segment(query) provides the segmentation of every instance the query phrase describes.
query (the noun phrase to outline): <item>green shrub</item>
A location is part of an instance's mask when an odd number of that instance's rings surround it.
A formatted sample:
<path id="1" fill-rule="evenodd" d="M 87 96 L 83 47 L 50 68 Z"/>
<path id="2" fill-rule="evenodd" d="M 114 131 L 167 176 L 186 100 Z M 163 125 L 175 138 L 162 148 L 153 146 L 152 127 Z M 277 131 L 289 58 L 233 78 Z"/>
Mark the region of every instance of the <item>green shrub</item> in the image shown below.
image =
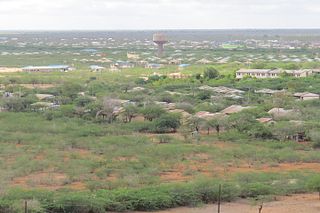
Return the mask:
<path id="1" fill-rule="evenodd" d="M 241 194 L 240 192 L 241 197 L 247 198 L 248 197 L 257 197 L 261 195 L 268 195 L 273 193 L 274 191 L 274 189 L 269 184 L 259 183 L 247 183 L 249 184 L 242 185 Z"/>
<path id="2" fill-rule="evenodd" d="M 94 196 L 87 193 L 59 193 L 54 199 L 54 201 L 46 202 L 44 206 L 45 209 L 51 212 L 60 213 L 66 213 L 64 212 L 73 213 L 105 213 L 104 205 L 104 201 L 103 199 L 99 199 Z"/>
<path id="3" fill-rule="evenodd" d="M 179 128 L 181 124 L 180 122 L 181 116 L 178 114 L 174 114 L 170 113 L 172 114 L 165 114 L 161 116 L 154 121 L 155 125 L 155 131 L 158 133 L 175 132 L 176 132 L 177 128 Z"/>
<path id="4" fill-rule="evenodd" d="M 312 190 L 313 191 L 319 192 L 319 200 L 320 198 L 320 175 L 315 175 L 317 176 L 312 177 L 307 181 L 307 185 L 308 189 Z"/>

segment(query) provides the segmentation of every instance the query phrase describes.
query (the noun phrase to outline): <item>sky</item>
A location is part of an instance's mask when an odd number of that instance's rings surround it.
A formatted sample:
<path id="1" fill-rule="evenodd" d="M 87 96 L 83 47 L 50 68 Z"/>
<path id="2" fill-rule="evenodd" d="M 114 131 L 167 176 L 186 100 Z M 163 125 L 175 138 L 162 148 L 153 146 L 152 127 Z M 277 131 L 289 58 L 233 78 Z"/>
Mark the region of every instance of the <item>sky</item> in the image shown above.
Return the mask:
<path id="1" fill-rule="evenodd" d="M 137 30 L 160 29 L 238 29 L 305 28 L 320 28 L 320 0 L 0 0 L 0 30 Z"/>

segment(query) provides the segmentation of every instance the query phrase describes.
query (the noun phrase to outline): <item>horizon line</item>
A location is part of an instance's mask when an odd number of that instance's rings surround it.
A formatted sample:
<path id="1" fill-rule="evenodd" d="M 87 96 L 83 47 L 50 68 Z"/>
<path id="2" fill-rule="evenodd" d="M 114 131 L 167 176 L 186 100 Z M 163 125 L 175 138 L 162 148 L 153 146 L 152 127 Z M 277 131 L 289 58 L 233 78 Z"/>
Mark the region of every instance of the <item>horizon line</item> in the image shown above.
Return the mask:
<path id="1" fill-rule="evenodd" d="M 157 28 L 151 29 L 124 29 L 126 28 L 120 29 L 1 29 L 0 32 L 24 32 L 22 31 L 31 32 L 37 32 L 35 31 L 42 32 L 46 31 L 53 32 L 62 31 L 66 32 L 79 31 L 89 31 L 87 32 L 94 31 L 223 31 L 242 30 L 246 30 L 251 31 L 255 30 L 259 31 L 266 30 L 320 30 L 320 26 L 316 28 L 163 28 L 155 29 Z"/>

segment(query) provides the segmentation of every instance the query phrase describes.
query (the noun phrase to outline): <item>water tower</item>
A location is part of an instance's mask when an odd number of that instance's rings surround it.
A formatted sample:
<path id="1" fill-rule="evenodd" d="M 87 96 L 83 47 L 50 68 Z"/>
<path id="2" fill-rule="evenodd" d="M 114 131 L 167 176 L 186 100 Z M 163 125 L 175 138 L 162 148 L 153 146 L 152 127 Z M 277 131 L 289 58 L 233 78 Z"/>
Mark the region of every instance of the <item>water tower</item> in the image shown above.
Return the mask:
<path id="1" fill-rule="evenodd" d="M 167 39 L 166 35 L 165 35 L 161 33 L 157 33 L 153 35 L 153 42 L 158 45 L 158 56 L 161 56 L 159 57 L 163 56 L 164 48 L 164 44 L 168 43 L 168 39 Z"/>

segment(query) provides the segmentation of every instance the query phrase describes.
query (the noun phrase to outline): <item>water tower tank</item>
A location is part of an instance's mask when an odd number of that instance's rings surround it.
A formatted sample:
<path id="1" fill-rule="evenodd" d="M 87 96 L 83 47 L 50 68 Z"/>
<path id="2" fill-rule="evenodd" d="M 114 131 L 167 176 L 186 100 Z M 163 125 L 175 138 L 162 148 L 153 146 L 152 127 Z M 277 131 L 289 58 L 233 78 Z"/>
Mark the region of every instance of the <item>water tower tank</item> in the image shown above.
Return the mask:
<path id="1" fill-rule="evenodd" d="M 157 33 L 153 35 L 153 39 L 154 43 L 156 43 L 158 46 L 158 55 L 161 56 L 163 55 L 164 49 L 164 44 L 168 43 L 168 40 L 166 35 L 161 33 Z"/>

